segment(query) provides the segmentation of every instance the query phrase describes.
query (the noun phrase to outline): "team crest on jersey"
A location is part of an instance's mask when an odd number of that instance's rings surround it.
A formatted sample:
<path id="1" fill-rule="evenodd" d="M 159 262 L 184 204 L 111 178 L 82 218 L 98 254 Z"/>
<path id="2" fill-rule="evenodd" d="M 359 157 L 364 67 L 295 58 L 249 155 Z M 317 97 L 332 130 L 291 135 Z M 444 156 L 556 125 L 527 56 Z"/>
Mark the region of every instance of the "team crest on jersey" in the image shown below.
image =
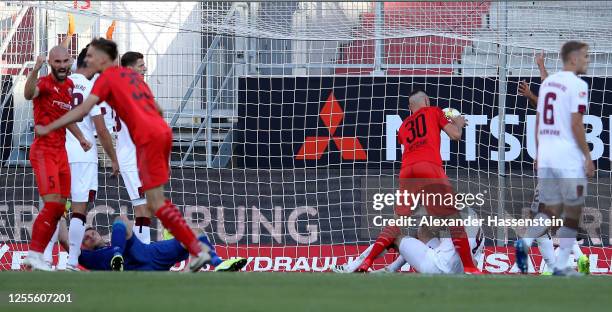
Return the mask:
<path id="1" fill-rule="evenodd" d="M 588 92 L 582 91 L 580 92 L 579 93 L 579 97 L 586 97 L 587 93 Z"/>

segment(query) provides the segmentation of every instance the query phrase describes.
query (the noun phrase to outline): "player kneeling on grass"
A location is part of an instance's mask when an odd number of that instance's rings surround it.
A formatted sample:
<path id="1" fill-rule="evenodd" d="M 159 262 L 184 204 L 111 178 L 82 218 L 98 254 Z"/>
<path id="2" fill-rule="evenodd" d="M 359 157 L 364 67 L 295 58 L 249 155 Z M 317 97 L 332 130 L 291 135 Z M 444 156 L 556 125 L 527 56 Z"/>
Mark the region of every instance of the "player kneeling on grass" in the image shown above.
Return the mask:
<path id="1" fill-rule="evenodd" d="M 82 250 L 79 260 L 80 265 L 90 270 L 106 270 L 121 271 L 125 270 L 136 271 L 167 271 L 177 263 L 186 260 L 189 256 L 189 252 L 178 240 L 174 239 L 152 242 L 148 244 L 143 243 L 133 234 L 130 222 L 125 216 L 119 216 L 113 224 L 110 244 L 104 240 L 98 232 L 92 227 L 87 228 L 81 248 Z M 246 265 L 246 258 L 229 259 L 224 261 L 217 255 L 212 245 L 205 234 L 201 234 L 197 239 L 210 248 L 211 264 L 215 267 L 215 271 L 238 271 Z"/>

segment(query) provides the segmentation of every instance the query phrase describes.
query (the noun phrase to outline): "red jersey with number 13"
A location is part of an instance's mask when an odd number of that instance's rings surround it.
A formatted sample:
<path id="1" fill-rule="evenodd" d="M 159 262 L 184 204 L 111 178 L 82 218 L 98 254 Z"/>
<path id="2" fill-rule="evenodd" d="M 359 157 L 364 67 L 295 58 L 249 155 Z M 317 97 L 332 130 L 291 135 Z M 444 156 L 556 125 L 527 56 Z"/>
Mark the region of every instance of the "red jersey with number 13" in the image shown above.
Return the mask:
<path id="1" fill-rule="evenodd" d="M 142 145 L 159 137 L 163 134 L 171 131 L 169 127 L 157 110 L 152 92 L 144 81 L 141 75 L 129 68 L 117 66 L 113 66 L 101 73 L 94 85 L 91 93 L 99 97 L 99 103 L 106 102 L 115 110 L 120 119 L 124 121 L 128 128 L 131 135 L 132 139 L 136 146 Z"/>
<path id="2" fill-rule="evenodd" d="M 442 162 L 440 154 L 440 132 L 449 122 L 440 108 L 433 106 L 428 106 L 420 109 L 405 119 L 400 128 L 398 134 L 398 141 L 404 146 L 404 150 L 402 158 L 402 168 L 418 162 L 429 162 L 441 166 Z"/>

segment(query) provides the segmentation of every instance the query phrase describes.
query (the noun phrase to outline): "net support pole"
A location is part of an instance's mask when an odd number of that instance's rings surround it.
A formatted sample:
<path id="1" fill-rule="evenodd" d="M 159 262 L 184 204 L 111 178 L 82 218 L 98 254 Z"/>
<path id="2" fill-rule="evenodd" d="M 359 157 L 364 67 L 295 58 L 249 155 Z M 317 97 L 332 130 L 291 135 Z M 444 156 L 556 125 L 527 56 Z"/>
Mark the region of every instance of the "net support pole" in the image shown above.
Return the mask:
<path id="1" fill-rule="evenodd" d="M 373 75 L 382 75 L 383 73 L 382 69 L 383 47 L 383 41 L 382 37 L 384 20 L 384 14 L 383 9 L 384 3 L 378 0 L 375 4 L 375 26 L 374 24 L 375 32 L 375 43 L 374 66 Z"/>
<path id="2" fill-rule="evenodd" d="M 35 12 L 36 12 L 35 23 L 35 50 L 38 54 L 34 56 L 33 62 L 35 62 L 38 55 L 48 55 L 48 38 L 47 31 L 48 27 L 47 22 L 47 10 L 42 8 L 37 8 Z M 42 66 L 39 75 L 39 77 L 46 75 L 48 71 L 47 66 Z"/>
<path id="3" fill-rule="evenodd" d="M 501 219 L 505 214 L 506 186 L 505 159 L 505 113 L 507 89 L 508 53 L 508 44 L 507 46 L 508 37 L 507 1 L 505 1 L 501 4 L 502 8 L 499 18 L 502 24 L 501 27 L 504 37 L 504 43 L 500 48 L 499 66 L 498 67 L 499 81 L 498 104 L 498 155 L 498 209 L 497 214 Z M 502 246 L 506 244 L 506 227 L 497 227 L 497 245 Z"/>
<path id="4" fill-rule="evenodd" d="M 212 104 L 212 91 L 211 70 L 210 57 L 207 61 L 208 63 L 206 67 L 206 162 L 207 168 L 212 168 L 212 161 L 213 157 L 212 152 Z M 194 136 L 193 140 L 195 141 L 198 138 Z M 221 90 L 218 91 L 221 92 Z"/>

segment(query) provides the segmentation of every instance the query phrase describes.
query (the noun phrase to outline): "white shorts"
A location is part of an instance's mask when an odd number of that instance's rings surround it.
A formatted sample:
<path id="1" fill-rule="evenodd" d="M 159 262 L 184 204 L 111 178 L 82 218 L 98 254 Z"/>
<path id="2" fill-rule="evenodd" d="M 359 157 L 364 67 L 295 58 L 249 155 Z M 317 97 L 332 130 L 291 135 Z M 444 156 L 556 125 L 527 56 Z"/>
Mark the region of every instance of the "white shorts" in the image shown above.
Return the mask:
<path id="1" fill-rule="evenodd" d="M 98 188 L 98 163 L 83 163 L 79 162 L 77 163 L 70 163 L 71 177 L 71 199 L 73 202 L 86 203 L 93 200 L 90 196 L 90 191 L 96 192 Z"/>
<path id="2" fill-rule="evenodd" d="M 406 237 L 402 239 L 399 248 L 400 254 L 410 266 L 414 268 L 417 272 L 425 274 L 450 274 L 464 272 L 451 240 L 450 245 L 443 240 L 435 241 L 432 246 L 438 245 L 433 249 L 418 239 L 410 237 Z M 457 261 L 459 266 L 457 267 Z"/>
<path id="3" fill-rule="evenodd" d="M 562 204 L 570 206 L 578 206 L 584 204 L 584 200 L 587 190 L 587 180 L 583 169 L 568 169 L 546 168 L 538 168 L 538 182 L 539 202 L 548 205 L 555 205 Z"/>
<path id="4" fill-rule="evenodd" d="M 125 186 L 127 190 L 129 197 L 135 207 L 136 206 L 146 204 L 146 199 L 145 201 L 144 195 L 141 190 L 142 184 L 139 177 L 138 171 L 121 171 L 121 175 Z"/>

